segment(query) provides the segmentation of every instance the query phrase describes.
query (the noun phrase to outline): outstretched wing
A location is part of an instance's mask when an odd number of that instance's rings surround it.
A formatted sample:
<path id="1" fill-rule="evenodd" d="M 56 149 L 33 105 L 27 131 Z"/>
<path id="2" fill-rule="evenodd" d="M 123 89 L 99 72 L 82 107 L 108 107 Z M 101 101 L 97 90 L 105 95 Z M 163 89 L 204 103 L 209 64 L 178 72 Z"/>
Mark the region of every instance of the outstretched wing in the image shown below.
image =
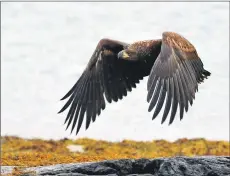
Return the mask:
<path id="1" fill-rule="evenodd" d="M 155 111 L 153 115 L 153 120 L 157 116 L 161 109 L 165 99 L 165 107 L 162 119 L 162 123 L 165 121 L 171 108 L 171 114 L 169 124 L 173 122 L 177 109 L 179 103 L 180 109 L 180 119 L 183 119 L 184 109 L 187 113 L 188 109 L 188 101 L 191 106 L 195 97 L 195 92 L 198 91 L 198 83 L 203 82 L 204 78 L 206 78 L 211 74 L 203 68 L 203 64 L 198 55 L 193 45 L 187 40 L 181 36 L 175 33 L 169 32 L 164 32 L 163 35 L 162 44 L 160 53 L 155 62 L 150 74 L 147 85 L 148 93 L 147 97 L 147 101 L 150 102 L 149 109 L 147 110 L 151 111 L 155 106 Z"/>
<path id="2" fill-rule="evenodd" d="M 97 115 L 100 115 L 101 111 L 106 108 L 105 97 L 110 104 L 113 101 L 117 102 L 119 98 L 121 99 L 128 94 L 126 93 L 136 87 L 136 83 L 139 83 L 139 80 L 148 75 L 150 71 L 149 68 L 148 73 L 144 67 L 146 63 L 131 62 L 127 60 L 122 60 L 117 58 L 118 52 L 126 48 L 128 44 L 117 41 L 106 39 L 102 39 L 98 44 L 86 68 L 81 76 L 74 86 L 71 89 L 61 100 L 70 97 L 66 104 L 64 106 L 58 113 L 62 112 L 70 106 L 70 108 L 66 118 L 65 123 L 67 123 L 67 128 L 72 124 L 71 134 L 77 123 L 76 135 L 78 133 L 81 127 L 85 115 L 86 117 L 86 130 L 89 126 L 91 121 L 95 121 Z"/>

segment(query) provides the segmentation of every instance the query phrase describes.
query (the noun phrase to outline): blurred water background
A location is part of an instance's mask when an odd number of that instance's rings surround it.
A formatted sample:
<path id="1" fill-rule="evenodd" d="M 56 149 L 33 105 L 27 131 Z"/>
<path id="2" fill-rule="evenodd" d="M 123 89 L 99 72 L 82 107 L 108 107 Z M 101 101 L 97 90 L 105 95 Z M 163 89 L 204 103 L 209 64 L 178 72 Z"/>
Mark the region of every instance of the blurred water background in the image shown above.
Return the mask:
<path id="1" fill-rule="evenodd" d="M 164 139 L 172 141 L 183 137 L 192 138 L 200 137 L 213 140 L 229 140 L 229 6 L 228 2 L 223 3 L 205 2 L 107 2 L 35 2 L 20 2 L 8 3 L 4 2 L 2 6 L 1 19 L 2 48 L 1 59 L 1 135 L 17 135 L 21 137 L 32 138 L 58 139 L 66 137 L 74 139 L 84 137 L 117 141 L 125 139 L 142 140 Z M 174 31 L 183 35 L 195 45 L 206 69 L 212 73 L 211 77 L 200 86 L 193 105 L 181 122 L 178 115 L 172 125 L 168 126 L 168 121 L 161 126 L 161 119 L 162 113 L 152 122 L 152 114 L 147 111 L 149 105 L 146 101 L 147 91 L 147 77 L 125 98 L 117 103 L 109 104 L 97 120 L 85 132 L 85 123 L 82 127 L 78 136 L 70 135 L 70 130 L 65 131 L 64 120 L 67 113 L 57 114 L 65 102 L 59 100 L 73 85 L 80 76 L 100 39 L 106 37 L 127 42 L 150 39 L 159 39 L 163 31 Z"/>

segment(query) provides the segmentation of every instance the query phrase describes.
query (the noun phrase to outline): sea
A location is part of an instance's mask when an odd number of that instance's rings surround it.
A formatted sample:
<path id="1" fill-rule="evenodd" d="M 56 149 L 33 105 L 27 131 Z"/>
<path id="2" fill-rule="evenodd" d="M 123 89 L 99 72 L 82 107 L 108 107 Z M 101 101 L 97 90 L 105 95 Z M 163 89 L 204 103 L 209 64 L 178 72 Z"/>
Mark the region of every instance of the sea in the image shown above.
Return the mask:
<path id="1" fill-rule="evenodd" d="M 58 139 L 66 138 L 77 139 L 85 137 L 89 138 L 112 141 L 121 141 L 125 139 L 141 141 L 148 141 L 162 139 L 174 141 L 180 138 L 204 138 L 210 140 L 229 140 L 229 2 L 224 2 L 2 2 L 1 11 L 1 135 L 12 135 L 27 138 Z M 211 72 L 211 76 L 199 86 L 199 90 L 192 106 L 180 122 L 178 112 L 172 125 L 168 125 L 169 119 L 165 123 L 161 124 L 162 111 L 154 121 L 152 118 L 153 112 L 148 112 L 147 93 L 147 77 L 130 93 L 123 100 L 116 103 L 106 104 L 106 108 L 89 128 L 85 131 L 85 120 L 78 135 L 70 134 L 70 129 L 65 130 L 64 121 L 68 111 L 60 114 L 57 113 L 67 101 L 59 101 L 80 77 L 99 41 L 103 38 L 108 38 L 130 43 L 141 40 L 161 39 L 164 31 L 171 31 L 179 33 L 189 40 L 196 48 L 198 53 L 204 64 L 204 68 Z"/>

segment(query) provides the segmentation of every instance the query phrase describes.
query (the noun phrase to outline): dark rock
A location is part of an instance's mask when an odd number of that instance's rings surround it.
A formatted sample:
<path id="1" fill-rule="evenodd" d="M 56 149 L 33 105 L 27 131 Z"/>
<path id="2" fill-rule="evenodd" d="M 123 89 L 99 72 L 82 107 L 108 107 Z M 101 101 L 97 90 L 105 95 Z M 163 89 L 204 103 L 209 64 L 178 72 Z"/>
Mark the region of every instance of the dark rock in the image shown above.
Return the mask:
<path id="1" fill-rule="evenodd" d="M 127 176 L 135 176 L 139 175 L 146 176 L 205 176 L 230 176 L 230 157 L 204 156 L 202 157 L 175 157 L 169 158 L 147 159 L 136 159 L 138 160 L 130 159 L 126 159 L 105 161 L 99 162 L 79 163 L 65 164 L 61 164 L 50 166 L 39 167 L 27 168 L 26 171 L 35 171 L 39 175 L 47 175 L 70 176 L 100 175 L 117 176 L 129 175 Z"/>

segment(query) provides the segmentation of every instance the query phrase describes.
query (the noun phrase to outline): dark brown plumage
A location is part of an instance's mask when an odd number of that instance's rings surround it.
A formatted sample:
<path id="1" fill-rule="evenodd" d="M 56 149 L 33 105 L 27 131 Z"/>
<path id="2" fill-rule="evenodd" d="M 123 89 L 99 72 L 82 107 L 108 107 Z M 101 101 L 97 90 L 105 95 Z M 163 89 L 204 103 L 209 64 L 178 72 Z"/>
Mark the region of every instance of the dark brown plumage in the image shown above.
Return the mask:
<path id="1" fill-rule="evenodd" d="M 108 102 L 117 101 L 127 95 L 127 92 L 132 90 L 140 80 L 149 75 L 147 86 L 147 100 L 149 103 L 149 112 L 155 107 L 153 119 L 159 114 L 165 100 L 165 107 L 162 120 L 162 124 L 165 121 L 171 108 L 171 113 L 169 123 L 171 124 L 174 120 L 178 105 L 180 110 L 180 119 L 183 119 L 184 110 L 188 112 L 188 102 L 192 105 L 195 94 L 198 89 L 198 84 L 211 74 L 203 68 L 203 64 L 198 55 L 193 45 L 187 40 L 178 34 L 171 32 L 164 32 L 162 40 L 153 40 L 141 41 L 130 44 L 108 39 L 102 39 L 98 44 L 86 68 L 77 82 L 61 100 L 70 97 L 59 113 L 63 111 L 70 106 L 65 122 L 68 128 L 72 122 L 71 133 L 77 124 L 76 135 L 81 127 L 85 115 L 86 119 L 86 130 L 91 122 L 96 120 L 96 116 L 100 115 L 101 111 L 106 107 L 105 97 Z"/>

